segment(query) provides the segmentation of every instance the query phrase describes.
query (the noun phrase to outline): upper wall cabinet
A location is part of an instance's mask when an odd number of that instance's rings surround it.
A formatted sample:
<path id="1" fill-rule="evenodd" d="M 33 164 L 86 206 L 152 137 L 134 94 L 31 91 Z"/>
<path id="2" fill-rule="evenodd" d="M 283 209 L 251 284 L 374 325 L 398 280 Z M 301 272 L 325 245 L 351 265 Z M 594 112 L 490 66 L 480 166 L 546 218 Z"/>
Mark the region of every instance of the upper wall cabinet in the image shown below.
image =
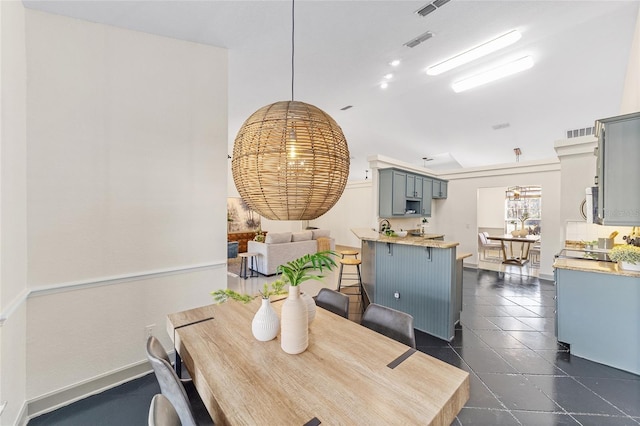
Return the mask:
<path id="1" fill-rule="evenodd" d="M 434 199 L 447 199 L 448 183 L 449 182 L 441 180 L 437 179 L 434 179 L 433 182 L 432 187 L 433 187 L 432 191 L 432 195 Z"/>
<path id="2" fill-rule="evenodd" d="M 381 169 L 379 172 L 379 217 L 414 217 L 431 216 L 431 204 L 434 187 L 433 178 L 406 172 L 401 170 L 393 169 Z M 446 182 L 438 181 L 445 183 L 444 190 L 440 184 L 438 187 L 438 198 L 446 198 Z"/>
<path id="3" fill-rule="evenodd" d="M 422 190 L 423 188 L 422 197 L 422 216 L 431 217 L 431 211 L 432 193 L 433 183 L 431 178 L 425 178 L 422 178 L 423 183 Z"/>
<path id="4" fill-rule="evenodd" d="M 599 120 L 596 123 L 596 134 L 598 138 L 597 161 L 597 174 L 596 179 L 598 187 L 598 221 L 601 225 L 634 226 L 640 225 L 640 196 L 638 196 L 638 188 L 640 184 L 640 168 L 637 163 L 640 158 L 640 112 Z"/>

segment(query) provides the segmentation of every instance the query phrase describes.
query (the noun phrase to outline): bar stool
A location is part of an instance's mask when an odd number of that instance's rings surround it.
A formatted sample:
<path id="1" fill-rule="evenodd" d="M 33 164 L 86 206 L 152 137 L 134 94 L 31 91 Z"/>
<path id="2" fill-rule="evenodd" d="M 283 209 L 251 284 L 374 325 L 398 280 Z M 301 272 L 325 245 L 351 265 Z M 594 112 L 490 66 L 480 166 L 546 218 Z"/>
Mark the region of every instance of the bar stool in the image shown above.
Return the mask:
<path id="1" fill-rule="evenodd" d="M 339 250 L 338 253 L 342 255 L 340 256 L 343 258 L 345 258 L 345 256 L 354 256 L 356 259 L 359 254 L 359 251 L 357 250 Z"/>
<path id="2" fill-rule="evenodd" d="M 337 292 L 341 292 L 341 287 L 349 288 L 353 288 L 357 286 L 357 292 L 353 293 L 343 293 L 352 296 L 359 296 L 362 310 L 364 311 L 363 282 L 362 282 L 360 266 L 362 262 L 360 259 L 354 258 L 342 258 L 338 260 L 340 264 L 339 276 L 337 288 Z M 351 266 L 356 266 L 356 272 L 344 272 L 344 265 Z M 348 280 L 357 281 L 357 284 L 354 284 L 342 286 L 342 279 Z"/>
<path id="3" fill-rule="evenodd" d="M 241 259 L 240 268 L 240 272 L 239 277 L 246 279 L 249 277 L 258 277 L 257 266 L 257 261 L 256 257 L 259 253 L 247 252 L 237 254 Z M 251 265 L 249 269 L 249 275 L 247 272 L 247 260 L 249 257 L 251 260 Z"/>

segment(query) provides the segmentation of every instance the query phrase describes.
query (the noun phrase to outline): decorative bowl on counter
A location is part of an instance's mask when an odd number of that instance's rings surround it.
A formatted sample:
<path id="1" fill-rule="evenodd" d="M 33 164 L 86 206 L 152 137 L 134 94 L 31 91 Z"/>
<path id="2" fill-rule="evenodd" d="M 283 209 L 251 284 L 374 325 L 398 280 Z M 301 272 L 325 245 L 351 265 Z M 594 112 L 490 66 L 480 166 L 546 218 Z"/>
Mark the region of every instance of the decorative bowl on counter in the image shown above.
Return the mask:
<path id="1" fill-rule="evenodd" d="M 396 235 L 399 237 L 406 237 L 408 232 L 406 231 L 396 231 Z"/>

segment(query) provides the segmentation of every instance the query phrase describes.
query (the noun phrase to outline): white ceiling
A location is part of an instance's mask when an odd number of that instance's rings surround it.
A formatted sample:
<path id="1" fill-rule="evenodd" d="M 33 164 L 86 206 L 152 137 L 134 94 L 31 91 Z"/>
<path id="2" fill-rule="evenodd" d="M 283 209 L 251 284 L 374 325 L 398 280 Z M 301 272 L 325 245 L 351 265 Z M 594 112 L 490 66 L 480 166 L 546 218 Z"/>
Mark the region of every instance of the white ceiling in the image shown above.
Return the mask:
<path id="1" fill-rule="evenodd" d="M 514 147 L 521 148 L 520 162 L 555 158 L 554 141 L 566 137 L 566 130 L 593 126 L 594 120 L 619 114 L 628 59 L 640 1 L 476 1 L 453 0 L 425 17 L 413 13 L 431 1 L 332 1 L 296 0 L 295 23 L 295 99 L 316 105 L 327 112 L 342 126 L 352 155 L 351 180 L 364 179 L 368 155 L 380 154 L 423 167 L 423 157 L 436 157 L 427 167 L 435 169 L 451 166 L 453 157 L 463 168 L 515 162 Z M 26 1 L 26 7 L 184 40 L 229 48 L 229 154 L 237 131 L 247 117 L 263 105 L 291 98 L 291 1 Z M 514 45 L 459 68 L 434 77 L 425 75 L 426 67 L 513 29 L 521 30 L 522 38 Z M 455 94 L 450 84 L 492 64 L 530 54 L 536 63 L 532 69 L 466 92 Z M 412 49 L 402 45 L 429 30 L 435 36 Z M 385 91 L 378 86 L 387 72 L 395 73 Z M 398 57 L 403 63 L 395 70 L 388 63 Z M 497 131 L 492 127 L 506 123 L 510 125 Z M 354 108 L 341 111 L 348 104 Z"/>

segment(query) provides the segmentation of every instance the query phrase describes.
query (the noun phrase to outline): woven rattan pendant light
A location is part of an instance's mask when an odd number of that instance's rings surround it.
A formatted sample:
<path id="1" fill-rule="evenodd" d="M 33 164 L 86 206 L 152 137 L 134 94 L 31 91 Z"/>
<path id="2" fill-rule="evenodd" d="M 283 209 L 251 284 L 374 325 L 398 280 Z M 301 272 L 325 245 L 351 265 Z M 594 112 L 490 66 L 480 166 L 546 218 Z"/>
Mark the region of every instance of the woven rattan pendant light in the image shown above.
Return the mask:
<path id="1" fill-rule="evenodd" d="M 343 193 L 349 173 L 350 157 L 346 140 L 340 127 L 329 115 L 313 105 L 293 100 L 294 64 L 294 19 L 295 1 L 292 2 L 292 100 L 278 102 L 262 107 L 248 118 L 241 127 L 235 139 L 232 162 L 232 172 L 235 185 L 240 195 L 249 206 L 263 217 L 274 220 L 309 220 L 317 218 L 333 207 Z"/>

